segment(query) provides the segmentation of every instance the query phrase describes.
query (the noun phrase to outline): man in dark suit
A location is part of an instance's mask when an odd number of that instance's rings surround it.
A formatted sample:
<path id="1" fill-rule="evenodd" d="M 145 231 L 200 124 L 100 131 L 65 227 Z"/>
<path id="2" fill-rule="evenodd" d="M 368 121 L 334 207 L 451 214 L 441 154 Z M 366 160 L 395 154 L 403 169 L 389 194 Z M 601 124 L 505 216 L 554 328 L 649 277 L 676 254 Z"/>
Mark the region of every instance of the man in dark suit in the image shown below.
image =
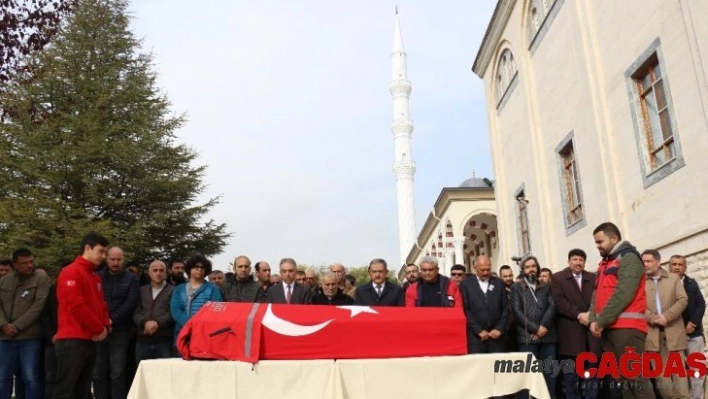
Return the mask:
<path id="1" fill-rule="evenodd" d="M 356 289 L 354 304 L 364 306 L 405 306 L 405 297 L 404 292 L 399 286 L 387 281 L 388 273 L 387 264 L 385 260 L 377 258 L 371 261 L 368 267 L 368 271 L 371 281 L 366 284 L 361 286 Z"/>
<path id="2" fill-rule="evenodd" d="M 461 281 L 460 288 L 464 309 L 467 320 L 468 353 L 505 353 L 505 343 L 502 338 L 505 333 L 515 333 L 506 331 L 509 311 L 508 302 L 504 284 L 502 280 L 491 275 L 491 262 L 488 256 L 482 255 L 477 257 L 475 267 L 476 275 Z"/>
<path id="3" fill-rule="evenodd" d="M 283 258 L 280 262 L 280 274 L 282 278 L 282 283 L 274 285 L 269 289 L 266 294 L 268 303 L 289 304 L 312 304 L 312 293 L 308 286 L 299 284 L 295 282 L 295 274 L 297 269 L 297 265 L 294 259 L 290 258 Z"/>
<path id="4" fill-rule="evenodd" d="M 688 342 L 686 355 L 693 353 L 703 353 L 705 344 L 703 333 L 703 319 L 706 307 L 705 299 L 696 280 L 685 274 L 687 266 L 686 259 L 683 255 L 672 255 L 669 261 L 669 268 L 672 273 L 676 273 L 681 280 L 688 297 L 688 303 L 682 315 Z M 704 389 L 704 378 L 695 378 L 691 375 L 689 379 L 691 394 L 691 398 L 699 398 L 703 397 Z"/>
<path id="5" fill-rule="evenodd" d="M 581 249 L 571 249 L 568 254 L 568 267 L 554 274 L 551 280 L 551 289 L 558 316 L 557 326 L 559 338 L 559 354 L 561 361 L 567 361 L 575 364 L 575 358 L 582 352 L 591 352 L 596 354 L 599 358 L 603 351 L 601 341 L 590 333 L 589 329 L 588 312 L 592 299 L 595 282 L 595 275 L 584 270 L 586 258 L 586 253 Z M 572 372 L 563 372 L 563 380 L 567 398 L 586 398 L 593 399 L 598 397 L 598 388 L 599 380 L 594 378 L 585 381 L 585 384 L 581 384 L 573 366 Z M 580 389 L 584 385 L 586 389 Z"/>

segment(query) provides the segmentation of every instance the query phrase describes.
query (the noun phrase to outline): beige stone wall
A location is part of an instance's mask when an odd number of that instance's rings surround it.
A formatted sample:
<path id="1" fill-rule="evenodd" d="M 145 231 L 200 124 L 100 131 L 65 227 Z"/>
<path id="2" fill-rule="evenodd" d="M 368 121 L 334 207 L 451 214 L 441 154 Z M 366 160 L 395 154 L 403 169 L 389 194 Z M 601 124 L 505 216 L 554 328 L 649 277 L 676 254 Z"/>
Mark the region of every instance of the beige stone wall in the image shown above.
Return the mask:
<path id="1" fill-rule="evenodd" d="M 702 216 L 708 208 L 708 185 L 704 184 L 708 170 L 708 36 L 708 2 L 697 0 L 647 2 L 642 0 L 556 1 L 556 14 L 532 52 L 525 19 L 527 1 L 505 1 L 512 9 L 499 37 L 492 43 L 487 43 L 494 51 L 488 67 L 481 72 L 485 85 L 496 187 L 501 260 L 520 255 L 515 193 L 522 185 L 529 201 L 528 208 L 532 251 L 544 265 L 557 270 L 565 267 L 567 250 L 576 247 L 583 248 L 589 255 L 588 268 L 593 271 L 600 260 L 592 239 L 592 231 L 599 223 L 610 220 L 618 224 L 624 235 L 640 249 L 657 248 L 667 256 L 673 253 L 705 253 L 708 249 L 708 219 Z M 668 85 L 677 135 L 685 165 L 652 185 L 646 187 L 635 129 L 633 102 L 626 73 L 657 40 Z M 585 211 L 585 226 L 569 233 L 564 223 L 557 146 L 572 132 L 582 185 Z M 505 47 L 512 50 L 518 69 L 518 82 L 499 108 L 495 86 L 496 58 Z M 708 264 L 698 260 L 695 274 L 708 273 Z"/>

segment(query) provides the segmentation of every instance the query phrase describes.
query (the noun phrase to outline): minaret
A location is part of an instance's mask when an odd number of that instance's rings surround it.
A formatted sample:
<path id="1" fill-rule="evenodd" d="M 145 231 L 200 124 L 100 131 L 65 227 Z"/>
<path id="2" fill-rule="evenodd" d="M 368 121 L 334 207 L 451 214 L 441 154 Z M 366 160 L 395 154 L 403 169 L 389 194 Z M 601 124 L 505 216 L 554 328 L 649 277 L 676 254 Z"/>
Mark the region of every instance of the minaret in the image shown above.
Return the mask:
<path id="1" fill-rule="evenodd" d="M 392 81 L 389 88 L 393 99 L 393 120 L 391 128 L 394 137 L 395 153 L 395 160 L 393 170 L 396 178 L 399 227 L 399 238 L 401 265 L 405 264 L 407 256 L 415 241 L 415 220 L 413 179 L 416 169 L 412 157 L 412 142 L 413 124 L 409 117 L 409 98 L 412 88 L 407 78 L 406 55 L 403 44 L 397 7 L 396 6 L 394 40 L 393 44 L 392 61 L 393 70 Z"/>

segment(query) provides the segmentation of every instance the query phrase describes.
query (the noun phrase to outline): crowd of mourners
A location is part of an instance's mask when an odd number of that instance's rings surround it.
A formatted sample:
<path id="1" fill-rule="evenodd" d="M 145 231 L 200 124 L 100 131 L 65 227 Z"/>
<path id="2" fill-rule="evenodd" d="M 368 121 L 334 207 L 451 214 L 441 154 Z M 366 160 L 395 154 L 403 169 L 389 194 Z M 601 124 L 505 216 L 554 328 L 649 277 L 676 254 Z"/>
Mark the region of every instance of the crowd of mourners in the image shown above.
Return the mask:
<path id="1" fill-rule="evenodd" d="M 125 261 L 124 251 L 99 234 L 91 233 L 82 238 L 79 257 L 63 265 L 57 276 L 49 276 L 46 269 L 36 265 L 31 249 L 17 249 L 10 259 L 0 260 L 0 398 L 56 398 L 125 398 L 141 360 L 176 357 L 175 339 L 186 322 L 208 301 L 253 302 L 288 304 L 433 307 L 458 307 L 467 317 L 467 353 L 531 352 L 537 359 L 573 362 L 580 353 L 592 352 L 599 358 L 603 352 L 614 352 L 618 359 L 629 346 L 637 352 L 658 352 L 664 360 L 672 353 L 703 352 L 705 344 L 702 323 L 706 303 L 696 281 L 686 274 L 686 257 L 676 254 L 668 259 L 668 270 L 661 267 L 661 254 L 650 248 L 640 252 L 622 237 L 619 230 L 613 223 L 603 223 L 594 230 L 593 239 L 602 259 L 596 273 L 585 271 L 586 252 L 578 248 L 568 251 L 567 267 L 554 273 L 529 253 L 518 262 L 519 277 L 514 277 L 514 268 L 505 264 L 495 273 L 489 256 L 477 256 L 469 273 L 464 265 L 452 266 L 449 277 L 440 274 L 437 257 L 423 257 L 418 264 L 406 265 L 403 285 L 390 278 L 386 260 L 376 258 L 368 264 L 369 282 L 358 286 L 342 264 L 332 264 L 325 273 L 313 268 L 300 271 L 294 258 L 282 258 L 275 274 L 267 261 L 253 262 L 245 255 L 235 257 L 232 272 L 213 271 L 211 260 L 198 253 L 187 259 L 155 260 L 146 265 Z M 551 397 L 594 398 L 611 396 L 642 398 L 704 398 L 704 378 L 611 379 L 580 378 L 572 368 L 556 375 L 548 369 L 543 372 Z M 517 393 L 517 397 L 528 397 L 528 390 Z"/>

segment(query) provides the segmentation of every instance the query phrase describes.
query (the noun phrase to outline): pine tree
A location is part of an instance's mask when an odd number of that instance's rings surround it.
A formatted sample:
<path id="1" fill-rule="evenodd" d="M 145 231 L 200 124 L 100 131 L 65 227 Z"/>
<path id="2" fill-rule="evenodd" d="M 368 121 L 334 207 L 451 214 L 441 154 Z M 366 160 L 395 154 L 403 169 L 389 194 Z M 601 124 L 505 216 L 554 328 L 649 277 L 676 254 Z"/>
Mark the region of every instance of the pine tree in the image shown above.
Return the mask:
<path id="1" fill-rule="evenodd" d="M 225 225 L 210 220 L 205 223 L 201 221 L 219 199 L 215 198 L 196 205 L 197 198 L 203 191 L 204 166 L 192 166 L 198 155 L 193 149 L 175 143 L 175 131 L 184 124 L 184 116 L 171 114 L 169 99 L 158 89 L 151 55 L 140 52 L 140 43 L 130 31 L 126 0 L 82 0 L 48 47 L 31 58 L 32 71 L 13 80 L 0 96 L 5 108 L 4 120 L 0 124 L 0 254 L 8 254 L 18 246 L 28 246 L 36 251 L 40 262 L 52 266 L 64 259 L 75 256 L 81 236 L 92 229 L 107 235 L 114 244 L 120 245 L 137 261 L 154 257 L 185 256 L 196 251 L 209 255 L 219 253 L 230 236 Z"/>

